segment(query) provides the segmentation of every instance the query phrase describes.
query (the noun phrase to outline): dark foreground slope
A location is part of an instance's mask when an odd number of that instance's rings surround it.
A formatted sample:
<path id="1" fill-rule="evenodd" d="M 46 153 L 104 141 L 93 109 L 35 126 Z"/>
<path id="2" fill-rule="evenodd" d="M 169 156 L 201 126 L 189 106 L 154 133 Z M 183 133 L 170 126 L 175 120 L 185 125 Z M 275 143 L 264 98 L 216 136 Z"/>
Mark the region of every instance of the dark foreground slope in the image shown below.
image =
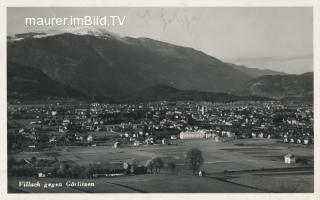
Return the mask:
<path id="1" fill-rule="evenodd" d="M 12 63 L 8 63 L 8 66 L 10 66 L 10 70 L 8 70 L 7 74 L 7 78 L 8 98 L 19 98 L 34 99 L 38 99 L 52 97 L 66 97 L 83 98 L 85 95 L 80 92 L 73 89 L 54 80 L 53 80 L 41 71 L 37 69 L 22 65 Z"/>

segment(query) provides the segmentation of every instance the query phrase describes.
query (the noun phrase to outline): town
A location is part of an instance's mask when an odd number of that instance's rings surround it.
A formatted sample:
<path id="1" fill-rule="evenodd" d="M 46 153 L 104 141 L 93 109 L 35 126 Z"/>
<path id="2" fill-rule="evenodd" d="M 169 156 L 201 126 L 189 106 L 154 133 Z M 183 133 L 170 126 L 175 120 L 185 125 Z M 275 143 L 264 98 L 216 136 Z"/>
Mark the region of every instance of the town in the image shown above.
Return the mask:
<path id="1" fill-rule="evenodd" d="M 28 176 L 40 178 L 74 178 L 88 179 L 105 177 L 119 177 L 142 174 L 160 174 L 160 168 L 166 174 L 184 175 L 193 174 L 210 176 L 220 176 L 240 170 L 242 165 L 244 172 L 258 169 L 262 171 L 274 169 L 276 174 L 278 170 L 306 170 L 313 174 L 313 156 L 312 152 L 314 140 L 313 125 L 313 105 L 309 103 L 298 103 L 277 101 L 216 103 L 210 102 L 180 101 L 174 102 L 166 101 L 132 104 L 120 104 L 94 103 L 66 101 L 53 101 L 49 103 L 28 104 L 18 101 L 8 103 L 8 135 L 9 177 L 22 176 Z M 201 162 L 192 168 L 187 167 L 187 154 L 195 149 L 200 152 Z M 252 154 L 257 160 L 254 164 L 249 157 L 247 161 L 235 156 L 234 152 L 243 154 L 244 158 Z M 240 169 L 235 170 L 228 162 L 240 163 Z M 217 168 L 218 163 L 226 164 Z M 252 166 L 247 166 L 250 161 Z M 301 173 L 296 171 L 290 173 Z"/>
<path id="2" fill-rule="evenodd" d="M 154 102 L 156 103 L 126 104 L 102 104 L 96 103 L 73 105 L 75 104 L 60 103 L 44 105 L 8 105 L 8 114 L 9 150 L 22 149 L 29 149 L 47 147 L 51 145 L 102 145 L 107 141 L 112 141 L 115 148 L 119 146 L 137 146 L 145 144 L 176 144 L 177 140 L 203 138 L 220 141 L 249 138 L 279 138 L 288 143 L 302 143 L 306 145 L 313 143 L 313 111 L 311 105 L 286 105 L 279 102 L 266 102 L 262 103 L 252 102 L 221 103 L 195 102 Z M 16 137 L 21 139 L 10 139 Z"/>

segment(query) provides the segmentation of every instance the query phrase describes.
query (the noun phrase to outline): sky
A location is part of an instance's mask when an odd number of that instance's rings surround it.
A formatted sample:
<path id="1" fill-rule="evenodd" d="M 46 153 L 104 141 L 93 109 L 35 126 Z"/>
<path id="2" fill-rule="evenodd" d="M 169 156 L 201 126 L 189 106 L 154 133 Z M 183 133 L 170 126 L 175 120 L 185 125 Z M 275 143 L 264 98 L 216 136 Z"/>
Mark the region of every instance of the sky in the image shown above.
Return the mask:
<path id="1" fill-rule="evenodd" d="M 131 8 L 127 7 L 109 8 L 94 7 L 88 8 L 60 8 L 57 7 L 45 8 L 20 7 L 22 8 L 8 8 L 7 13 L 7 34 L 12 35 L 17 33 L 34 32 L 45 30 L 67 28 L 69 27 L 61 27 L 49 26 L 45 27 L 25 26 L 25 17 L 82 17 L 86 15 L 91 16 L 106 16 L 117 15 L 121 17 L 126 16 L 125 22 L 123 26 L 105 27 L 100 27 L 119 34 L 123 36 L 142 37 L 146 37 L 183 46 L 191 47 L 224 61 L 261 69 L 270 69 L 284 72 L 292 74 L 300 74 L 306 72 L 313 71 L 313 15 L 311 7 L 236 7 L 176 8 Z"/>

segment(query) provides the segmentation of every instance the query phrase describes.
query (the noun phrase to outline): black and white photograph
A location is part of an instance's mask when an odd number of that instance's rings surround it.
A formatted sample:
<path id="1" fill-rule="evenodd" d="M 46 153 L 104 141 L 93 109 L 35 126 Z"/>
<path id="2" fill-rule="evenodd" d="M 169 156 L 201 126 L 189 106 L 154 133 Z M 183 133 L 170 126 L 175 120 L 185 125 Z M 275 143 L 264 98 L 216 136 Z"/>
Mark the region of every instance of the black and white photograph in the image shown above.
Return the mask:
<path id="1" fill-rule="evenodd" d="M 7 126 L 6 134 L 7 190 L 8 194 L 27 193 L 311 193 L 315 193 L 314 107 L 314 8 L 305 6 L 283 7 L 182 7 L 6 7 L 6 42 Z"/>

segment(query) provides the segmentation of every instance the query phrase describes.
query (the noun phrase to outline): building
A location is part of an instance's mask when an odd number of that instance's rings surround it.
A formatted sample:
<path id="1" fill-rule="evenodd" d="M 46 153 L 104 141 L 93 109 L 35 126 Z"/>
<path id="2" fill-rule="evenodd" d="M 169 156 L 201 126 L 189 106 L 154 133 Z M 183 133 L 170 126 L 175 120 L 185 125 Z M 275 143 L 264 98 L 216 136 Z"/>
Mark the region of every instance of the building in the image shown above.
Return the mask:
<path id="1" fill-rule="evenodd" d="M 200 177 L 205 175 L 205 171 L 200 170 L 198 174 Z"/>
<path id="2" fill-rule="evenodd" d="M 289 153 L 290 154 L 286 154 L 284 157 L 284 162 L 287 164 L 292 164 L 296 163 L 296 157 L 293 155 Z"/>
<path id="3" fill-rule="evenodd" d="M 203 116 L 206 112 L 207 111 L 207 107 L 206 107 L 202 105 L 201 109 L 201 113 Z"/>
<path id="4" fill-rule="evenodd" d="M 181 132 L 180 135 L 180 139 L 200 139 L 205 137 L 205 132 L 201 130 L 197 131 L 191 131 Z"/>
<path id="5" fill-rule="evenodd" d="M 205 136 L 205 138 L 213 138 L 215 135 L 211 133 L 206 133 Z"/>
<path id="6" fill-rule="evenodd" d="M 46 176 L 47 175 L 41 172 L 38 173 L 38 178 L 45 178 Z"/>
<path id="7" fill-rule="evenodd" d="M 115 142 L 113 146 L 115 148 L 119 148 L 120 147 L 120 143 L 119 142 Z"/>
<path id="8" fill-rule="evenodd" d="M 147 138 L 145 141 L 146 144 L 153 144 L 154 143 L 154 139 L 152 138 Z"/>
<path id="9" fill-rule="evenodd" d="M 55 143 L 56 141 L 56 137 L 54 136 L 50 138 L 49 139 L 49 143 Z"/>
<path id="10" fill-rule="evenodd" d="M 91 135 L 90 134 L 87 138 L 87 142 L 89 143 L 93 142 L 93 136 Z"/>
<path id="11" fill-rule="evenodd" d="M 133 144 L 135 146 L 139 146 L 140 144 L 141 143 L 137 140 L 135 140 Z"/>
<path id="12" fill-rule="evenodd" d="M 234 132 L 226 131 L 226 136 L 230 138 L 231 137 L 235 137 L 235 133 Z"/>
<path id="13" fill-rule="evenodd" d="M 170 138 L 172 140 L 176 140 L 177 138 L 177 136 L 175 135 L 171 135 Z"/>
<path id="14" fill-rule="evenodd" d="M 169 141 L 165 138 L 164 137 L 161 141 L 162 144 L 165 145 L 169 144 Z"/>

